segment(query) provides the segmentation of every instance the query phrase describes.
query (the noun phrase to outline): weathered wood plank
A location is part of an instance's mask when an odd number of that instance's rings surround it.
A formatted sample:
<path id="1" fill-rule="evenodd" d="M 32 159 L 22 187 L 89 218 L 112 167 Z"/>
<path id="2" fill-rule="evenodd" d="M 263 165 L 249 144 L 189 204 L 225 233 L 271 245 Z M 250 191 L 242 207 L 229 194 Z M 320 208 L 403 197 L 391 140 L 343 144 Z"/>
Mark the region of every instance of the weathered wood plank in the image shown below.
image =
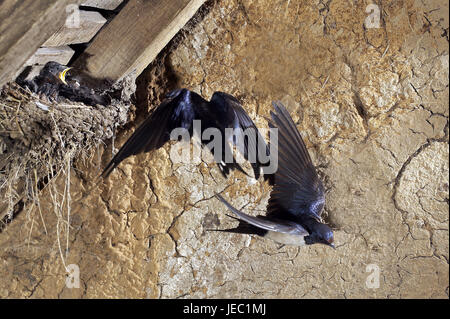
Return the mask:
<path id="1" fill-rule="evenodd" d="M 95 78 L 106 78 L 116 81 L 135 71 L 138 76 L 173 37 L 186 23 L 203 4 L 204 0 L 130 0 L 110 23 L 98 34 L 84 53 L 75 62 L 75 66 L 82 67 Z"/>
<path id="2" fill-rule="evenodd" d="M 33 65 L 37 64 L 40 65 L 44 65 L 50 61 L 55 61 L 66 66 L 70 60 L 75 52 L 75 51 L 68 46 L 62 46 L 60 47 L 49 47 L 51 48 L 44 47 L 40 48 L 25 62 L 25 66 Z"/>
<path id="3" fill-rule="evenodd" d="M 123 1 L 124 0 L 84 0 L 84 2 L 80 5 L 87 6 L 109 10 L 113 10 L 117 8 Z"/>
<path id="4" fill-rule="evenodd" d="M 7 82 L 14 80 L 20 71 L 23 65 L 51 34 L 55 32 L 64 22 L 66 18 L 66 5 L 73 3 L 78 4 L 82 0 L 60 0 L 56 1 L 52 0 L 4 0 L 0 2 L 0 87 Z"/>
<path id="5" fill-rule="evenodd" d="M 44 42 L 43 46 L 48 47 L 56 47 L 65 45 L 70 44 L 85 43 L 90 41 L 97 33 L 100 29 L 107 21 L 100 13 L 80 10 L 72 14 L 79 14 L 79 23 L 74 24 L 64 25 L 56 32 L 46 41 Z"/>

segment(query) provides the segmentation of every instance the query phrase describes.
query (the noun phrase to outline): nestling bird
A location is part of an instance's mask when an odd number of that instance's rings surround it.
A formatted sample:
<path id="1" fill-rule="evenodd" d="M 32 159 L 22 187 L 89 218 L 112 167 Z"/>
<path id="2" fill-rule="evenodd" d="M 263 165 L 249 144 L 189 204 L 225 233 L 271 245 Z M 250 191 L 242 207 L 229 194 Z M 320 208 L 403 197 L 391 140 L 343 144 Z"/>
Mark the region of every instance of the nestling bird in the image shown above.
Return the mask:
<path id="1" fill-rule="evenodd" d="M 18 81 L 19 84 L 30 89 L 32 92 L 44 95 L 51 99 L 58 101 L 60 96 L 64 97 L 72 101 L 81 102 L 87 105 L 108 105 L 111 100 L 106 91 L 107 86 L 104 80 L 98 80 L 94 79 L 87 74 L 79 70 L 68 67 L 54 61 L 49 61 L 42 69 L 38 75 L 31 80 Z"/>
<path id="2" fill-rule="evenodd" d="M 220 154 L 219 158 L 214 157 L 222 173 L 225 178 L 233 168 L 245 172 L 233 156 L 229 162 L 224 156 L 232 153 L 229 142 L 237 146 L 236 137 L 242 137 L 245 142 L 239 150 L 243 155 L 248 160 L 248 149 L 254 150 L 259 139 L 265 147 L 265 142 L 253 122 L 242 107 L 238 100 L 229 94 L 221 92 L 215 92 L 209 102 L 196 93 L 186 89 L 178 89 L 167 94 L 165 99 L 154 111 L 136 130 L 113 158 L 103 171 L 102 175 L 105 179 L 122 161 L 130 156 L 160 148 L 170 139 L 170 133 L 177 128 L 184 128 L 193 136 L 193 120 L 200 120 L 202 131 L 212 128 L 220 131 L 222 140 L 220 152 L 211 146 L 208 139 L 201 139 L 202 145 L 208 147 L 213 155 Z M 257 157 L 252 165 L 255 177 L 259 178 L 261 167 L 260 162 Z M 238 129 L 236 136 L 226 141 L 225 128 Z M 248 132 L 248 139 L 242 135 L 244 131 Z M 267 153 L 266 149 L 262 150 Z"/>
<path id="3" fill-rule="evenodd" d="M 237 228 L 222 231 L 249 234 L 254 234 L 268 238 L 282 244 L 301 246 L 319 243 L 335 248 L 333 232 L 329 226 L 321 222 L 321 214 L 325 201 L 324 188 L 318 176 L 301 136 L 288 112 L 282 104 L 278 102 L 273 104 L 275 112 L 271 112 L 272 121 L 268 123 L 269 127 L 278 129 L 278 145 L 274 148 L 278 151 L 269 155 L 278 157 L 278 170 L 268 179 L 273 186 L 265 216 L 250 216 L 238 210 L 228 203 L 221 195 L 217 194 L 217 198 L 221 201 L 236 215 L 240 222 Z"/>

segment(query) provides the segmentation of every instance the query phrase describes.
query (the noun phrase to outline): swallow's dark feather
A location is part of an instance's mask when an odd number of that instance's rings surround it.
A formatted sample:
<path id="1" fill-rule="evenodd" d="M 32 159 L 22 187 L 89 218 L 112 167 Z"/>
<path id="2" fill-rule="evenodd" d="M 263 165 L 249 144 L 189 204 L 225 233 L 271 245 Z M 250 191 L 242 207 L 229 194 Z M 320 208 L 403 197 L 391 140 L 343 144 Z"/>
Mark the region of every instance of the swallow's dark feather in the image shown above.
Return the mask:
<path id="1" fill-rule="evenodd" d="M 18 84 L 24 87 L 28 87 L 32 92 L 36 93 L 43 94 L 50 97 L 55 97 L 58 92 L 60 87 L 63 83 L 58 77 L 59 73 L 63 71 L 66 67 L 54 61 L 50 61 L 41 69 L 38 75 L 31 80 L 24 80 L 19 77 L 18 80 Z"/>
<path id="2" fill-rule="evenodd" d="M 255 135 L 255 140 L 259 139 L 264 143 L 263 147 L 267 149 L 265 142 L 253 122 L 246 113 L 238 101 L 230 95 L 222 92 L 215 92 L 209 102 L 204 99 L 199 95 L 186 89 L 179 89 L 168 94 L 165 99 L 156 109 L 138 128 L 122 147 L 103 171 L 102 176 L 107 177 L 117 165 L 125 159 L 130 156 L 160 148 L 169 140 L 171 131 L 176 128 L 184 128 L 188 130 L 192 137 L 193 129 L 193 120 L 201 120 L 201 124 L 202 130 L 209 128 L 215 128 L 219 129 L 223 138 L 225 137 L 225 128 L 238 128 L 245 130 L 249 128 L 253 130 Z M 229 174 L 230 169 L 237 169 L 245 173 L 241 167 L 233 157 L 233 163 L 226 163 L 223 159 L 216 161 L 222 173 L 225 177 Z M 224 157 L 226 151 L 232 153 L 229 144 L 222 140 L 222 153 Z M 253 166 L 255 177 L 258 178 L 260 173 L 260 165 L 254 162 Z M 248 144 L 244 144 L 246 145 L 241 151 L 246 159 L 248 158 Z M 208 146 L 207 141 L 202 140 L 202 144 Z M 214 154 L 214 149 L 210 149 L 210 151 Z"/>
<path id="3" fill-rule="evenodd" d="M 271 112 L 272 122 L 269 123 L 269 127 L 278 128 L 278 169 L 271 180 L 274 182 L 268 207 L 268 211 L 269 215 L 273 213 L 277 214 L 280 210 L 288 212 L 293 215 L 301 215 L 306 214 L 319 219 L 325 202 L 324 189 L 322 184 L 312 163 L 311 159 L 301 136 L 286 109 L 279 102 L 274 104 L 275 113 Z"/>
<path id="4" fill-rule="evenodd" d="M 302 235 L 307 235 L 306 230 L 300 225 L 290 220 L 282 219 L 278 218 L 274 216 L 266 217 L 268 216 L 259 216 L 255 217 L 241 212 L 235 208 L 225 200 L 219 193 L 216 197 L 221 201 L 241 220 L 247 223 L 251 224 L 255 226 L 269 231 L 289 234 Z"/>
<path id="5" fill-rule="evenodd" d="M 95 106 L 96 105 L 101 105 L 105 106 L 111 104 L 111 98 L 107 94 L 99 93 L 91 88 L 84 86 L 72 86 L 69 81 L 69 85 L 62 85 L 59 92 L 59 95 L 68 99 L 75 102 L 81 102 L 87 105 Z"/>
<path id="6" fill-rule="evenodd" d="M 260 175 L 260 169 L 265 166 L 261 164 L 260 155 L 261 154 L 269 155 L 269 149 L 259 131 L 239 102 L 235 97 L 223 92 L 217 92 L 213 94 L 210 102 L 220 107 L 216 109 L 220 112 L 217 117 L 219 119 L 218 124 L 221 128 L 221 132 L 224 133 L 225 128 L 230 127 L 230 123 L 233 128 L 238 128 L 243 131 L 248 130 L 249 134 L 244 136 L 240 135 L 243 139 L 243 148 L 239 149 L 247 161 L 251 155 L 254 155 L 250 162 L 254 172 L 255 178 L 258 179 Z M 233 145 L 240 145 L 237 140 L 238 136 L 233 136 Z M 248 153 L 250 149 L 252 153 Z"/>
<path id="7" fill-rule="evenodd" d="M 237 210 L 227 202 L 220 195 L 216 195 L 240 220 L 239 227 L 226 231 L 244 233 L 257 234 L 252 227 L 248 227 L 249 222 L 252 226 L 268 230 L 261 235 L 271 238 L 279 242 L 297 245 L 321 243 L 334 247 L 333 231 L 326 225 L 319 221 L 325 200 L 323 186 L 318 176 L 302 138 L 289 114 L 282 104 L 278 102 L 273 104 L 275 112 L 271 112 L 272 121 L 268 122 L 270 127 L 278 129 L 278 142 L 273 145 L 276 151 L 270 156 L 278 156 L 278 170 L 268 178 L 273 187 L 268 204 L 266 216 L 252 217 Z"/>

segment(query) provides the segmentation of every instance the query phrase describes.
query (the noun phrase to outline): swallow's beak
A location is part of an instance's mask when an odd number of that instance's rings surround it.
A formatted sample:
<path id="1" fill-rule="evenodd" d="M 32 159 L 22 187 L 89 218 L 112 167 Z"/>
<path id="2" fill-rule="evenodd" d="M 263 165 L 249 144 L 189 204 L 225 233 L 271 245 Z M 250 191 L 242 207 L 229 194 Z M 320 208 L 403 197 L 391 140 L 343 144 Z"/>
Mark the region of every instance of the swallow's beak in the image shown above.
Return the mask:
<path id="1" fill-rule="evenodd" d="M 334 249 L 336 249 L 335 244 L 333 243 L 331 243 L 328 245 Z"/>
<path id="2" fill-rule="evenodd" d="M 67 68 L 65 69 L 59 73 L 59 78 L 66 86 L 67 84 L 67 83 L 65 79 L 66 73 L 72 68 Z"/>

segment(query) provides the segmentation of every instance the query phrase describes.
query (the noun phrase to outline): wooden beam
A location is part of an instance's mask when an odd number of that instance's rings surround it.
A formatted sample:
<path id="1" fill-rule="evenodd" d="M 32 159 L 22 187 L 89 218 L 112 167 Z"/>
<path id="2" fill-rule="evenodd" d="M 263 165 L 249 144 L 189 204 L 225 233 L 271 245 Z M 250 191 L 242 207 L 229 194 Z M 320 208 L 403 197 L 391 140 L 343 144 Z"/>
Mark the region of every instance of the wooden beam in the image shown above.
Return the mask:
<path id="1" fill-rule="evenodd" d="M 123 1 L 124 0 L 84 0 L 84 2 L 80 5 L 85 6 L 93 7 L 97 8 L 109 10 L 113 10 L 117 8 Z"/>
<path id="2" fill-rule="evenodd" d="M 205 0 L 130 0 L 110 23 L 101 30 L 84 53 L 76 60 L 74 66 L 83 68 L 92 76 L 96 78 L 107 78 L 116 82 L 136 70 L 136 76 L 142 72 L 173 37 L 179 31 L 201 6 Z"/>
<path id="3" fill-rule="evenodd" d="M 101 14 L 97 12 L 93 12 L 89 11 L 79 10 L 77 14 L 79 14 L 79 22 L 75 27 L 64 25 L 56 32 L 46 41 L 44 42 L 43 46 L 48 47 L 56 47 L 70 44 L 85 43 L 89 42 L 97 33 L 100 29 L 107 21 Z"/>
<path id="4" fill-rule="evenodd" d="M 65 22 L 66 16 L 66 6 L 74 3 L 78 4 L 81 0 L 60 0 L 56 1 L 52 0 L 4 0 L 0 2 L 0 87 L 9 81 L 13 81 L 20 71 L 23 65 L 51 34 L 52 34 Z"/>
<path id="5" fill-rule="evenodd" d="M 60 47 L 53 47 L 49 48 L 45 47 L 40 48 L 25 62 L 25 66 L 33 65 L 37 64 L 40 65 L 44 65 L 50 61 L 54 61 L 64 65 L 67 65 L 70 60 L 75 52 L 75 51 L 68 46 L 62 46 Z"/>

